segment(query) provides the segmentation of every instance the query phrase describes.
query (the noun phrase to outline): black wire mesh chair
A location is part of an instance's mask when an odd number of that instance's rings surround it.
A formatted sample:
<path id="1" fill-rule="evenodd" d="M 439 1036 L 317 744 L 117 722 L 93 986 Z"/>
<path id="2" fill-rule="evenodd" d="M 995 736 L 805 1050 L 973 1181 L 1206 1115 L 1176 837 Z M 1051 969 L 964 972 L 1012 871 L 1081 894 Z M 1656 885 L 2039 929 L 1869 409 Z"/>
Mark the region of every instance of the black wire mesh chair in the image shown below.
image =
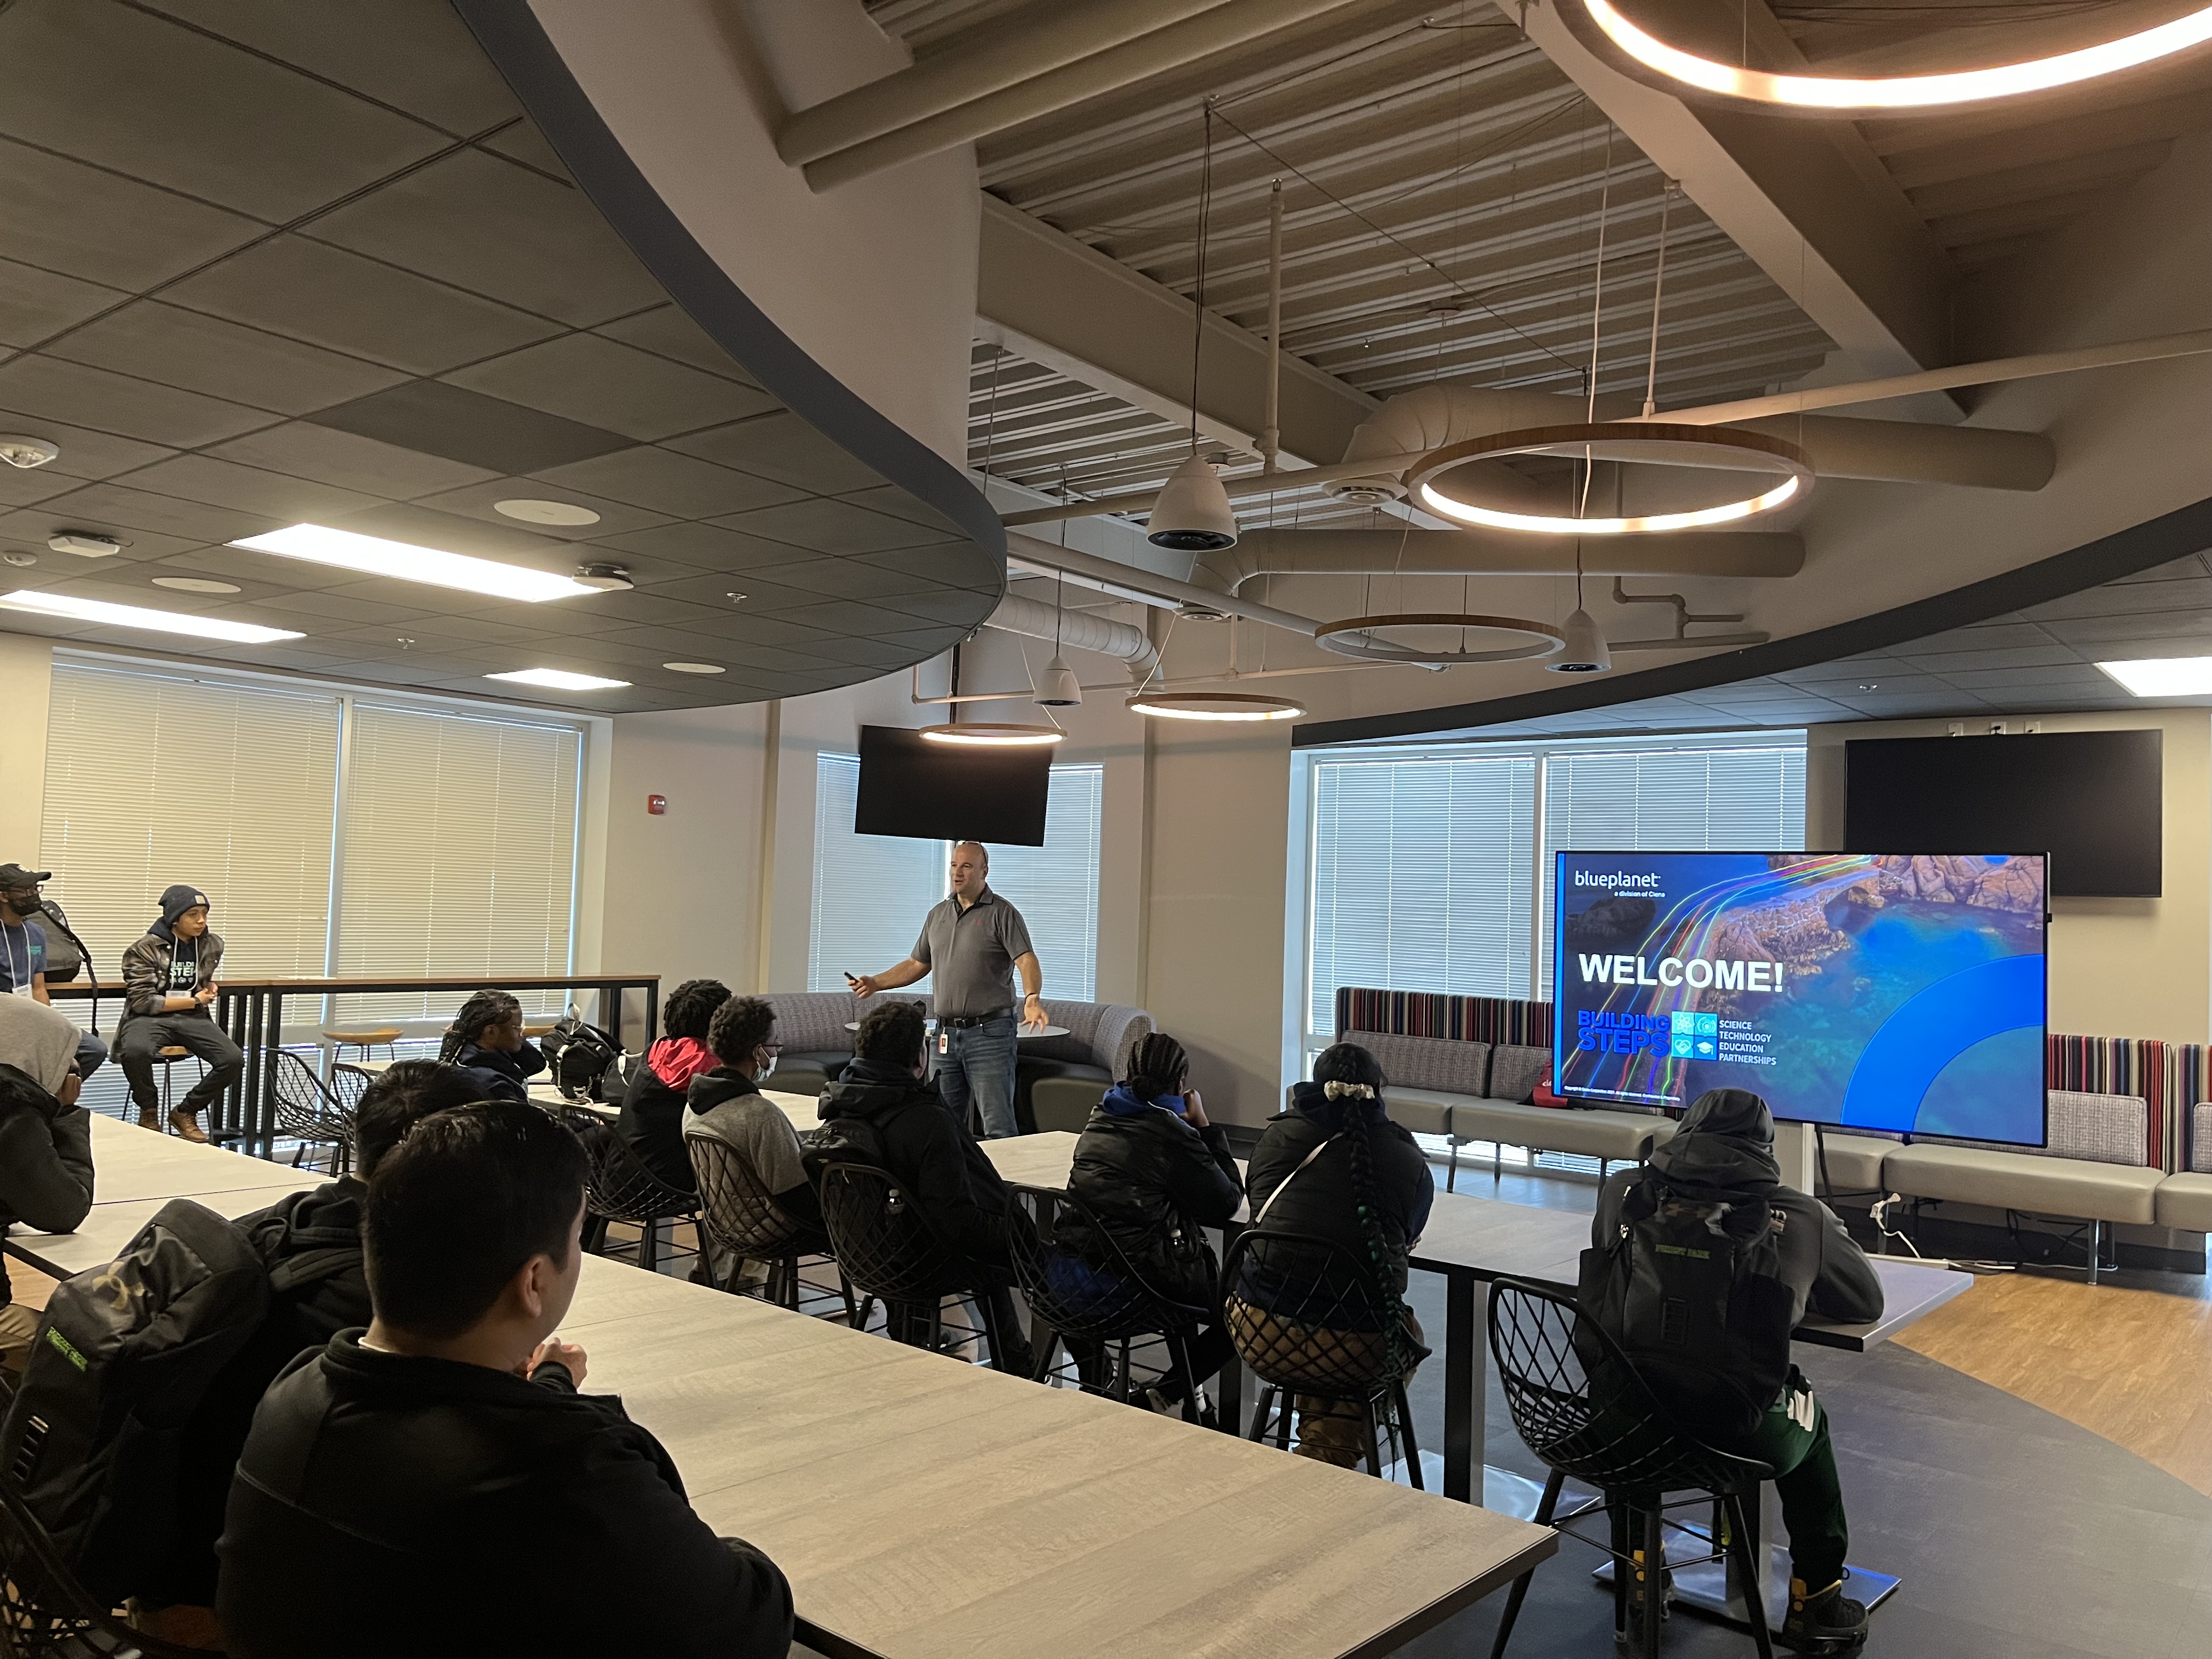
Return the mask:
<path id="1" fill-rule="evenodd" d="M 1750 1520 L 1771 1467 L 1710 1448 L 1677 1426 L 1610 1334 L 1581 1316 L 1570 1287 L 1503 1278 L 1494 1285 L 1488 1317 L 1491 1342 L 1510 1413 L 1525 1444 L 1551 1471 L 1534 1521 L 1604 1551 L 1613 1559 L 1616 1642 L 1650 1657 L 1657 1654 L 1668 1569 L 1727 1559 L 1741 1586 L 1759 1585 Z M 1722 1547 L 1687 1559 L 1666 1559 L 1667 1510 L 1711 1504 L 1716 1508 Z M 1575 1531 L 1571 1523 L 1587 1510 L 1555 1519 L 1567 1478 L 1595 1486 L 1603 1494 L 1611 1534 L 1604 1544 Z M 1533 1577 L 1533 1570 L 1515 1580 L 1493 1646 L 1492 1659 L 1501 1659 Z M 1747 1592 L 1750 1626 L 1761 1659 L 1773 1659 L 1766 1611 L 1755 1587 Z M 1675 1535 L 1709 1547 L 1709 1538 L 1677 1526 Z M 1668 1492 L 1697 1492 L 1669 1505 Z"/>
<path id="2" fill-rule="evenodd" d="M 332 1176 L 343 1175 L 350 1165 L 354 1135 L 354 1113 L 298 1054 L 272 1046 L 267 1052 L 275 1109 L 275 1134 L 295 1141 L 293 1164 L 319 1168 L 326 1147 Z"/>
<path id="3" fill-rule="evenodd" d="M 738 1291 L 744 1263 L 749 1259 L 769 1263 L 769 1277 L 763 1289 L 764 1299 L 794 1310 L 800 1309 L 801 1257 L 831 1255 L 829 1236 L 793 1218 L 780 1207 L 754 1167 L 737 1146 L 714 1134 L 686 1134 L 685 1144 L 698 1188 L 701 1222 L 708 1237 L 732 1258 L 726 1291 Z M 857 1309 L 841 1270 L 839 1279 L 847 1322 L 857 1324 Z"/>
<path id="4" fill-rule="evenodd" d="M 937 1350 L 943 1343 L 942 1304 L 947 1295 L 970 1298 L 979 1313 L 993 1366 L 1003 1370 L 1008 1334 L 1001 1332 L 991 1297 L 981 1293 L 975 1266 L 941 1238 L 890 1173 L 872 1165 L 840 1162 L 823 1166 L 819 1182 L 821 1203 L 834 1254 L 848 1284 L 884 1304 L 887 1334 L 901 1343 Z"/>
<path id="5" fill-rule="evenodd" d="M 1297 1396 L 1358 1407 L 1366 1461 L 1377 1477 L 1385 1474 L 1385 1448 L 1400 1448 L 1413 1486 L 1422 1487 L 1422 1471 L 1403 1379 L 1428 1352 L 1408 1337 L 1399 1345 L 1396 1367 L 1384 1332 L 1385 1302 L 1370 1268 L 1346 1247 L 1324 1237 L 1268 1229 L 1249 1229 L 1237 1238 L 1224 1265 L 1224 1322 L 1237 1351 L 1261 1386 L 1248 1437 L 1263 1441 L 1279 1398 L 1275 1443 L 1288 1449 Z"/>
<path id="6" fill-rule="evenodd" d="M 1157 1337 L 1165 1342 L 1174 1370 L 1189 1382 L 1182 1403 L 1185 1421 L 1200 1419 L 1201 1379 L 1191 1375 L 1188 1339 L 1210 1310 L 1172 1301 L 1147 1286 L 1120 1244 L 1088 1207 L 1065 1192 L 1014 1184 L 1006 1223 L 1009 1254 L 1017 1281 L 1038 1325 L 1035 1377 L 1042 1381 L 1051 1376 L 1057 1349 L 1069 1338 L 1118 1352 L 1118 1363 L 1107 1387 L 1084 1382 L 1084 1389 L 1127 1402 L 1132 1392 L 1131 1346 L 1139 1337 Z"/>
<path id="7" fill-rule="evenodd" d="M 0 1477 L 0 1652 L 11 1659 L 211 1659 L 210 1650 L 181 1647 L 133 1631 L 88 1593 L 78 1582 L 42 1525 L 21 1499 L 12 1479 Z"/>
<path id="8" fill-rule="evenodd" d="M 586 1193 L 586 1211 L 598 1224 L 587 1228 L 585 1245 L 595 1254 L 606 1254 L 605 1223 L 617 1221 L 639 1227 L 638 1266 L 648 1272 L 658 1271 L 661 1224 L 687 1218 L 697 1225 L 701 1201 L 697 1194 L 673 1188 L 659 1179 L 608 1121 L 584 1108 L 562 1105 L 556 1113 L 583 1145 L 589 1164 Z M 671 1237 L 670 1250 L 684 1255 L 675 1244 Z"/>

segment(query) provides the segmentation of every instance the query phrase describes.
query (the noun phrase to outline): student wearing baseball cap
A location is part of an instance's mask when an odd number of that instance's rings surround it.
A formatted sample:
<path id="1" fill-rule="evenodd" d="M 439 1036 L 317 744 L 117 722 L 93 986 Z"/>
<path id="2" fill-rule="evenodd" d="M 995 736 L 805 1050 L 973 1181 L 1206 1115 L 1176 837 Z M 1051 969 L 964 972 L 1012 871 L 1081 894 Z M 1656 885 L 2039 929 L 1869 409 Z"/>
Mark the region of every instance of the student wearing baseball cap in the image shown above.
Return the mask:
<path id="1" fill-rule="evenodd" d="M 52 878 L 52 872 L 36 872 L 13 862 L 0 865 L 0 994 L 26 997 L 42 1004 L 49 1004 L 48 974 L 55 957 L 46 919 L 57 914 L 40 895 L 40 884 Z M 81 1080 L 88 1080 L 108 1057 L 107 1048 L 94 1030 L 81 1031 L 74 1063 Z M 69 974 L 74 974 L 74 949 Z"/>
<path id="2" fill-rule="evenodd" d="M 142 1128 L 160 1128 L 160 1094 L 153 1074 L 161 1048 L 182 1047 L 205 1064 L 203 1078 L 170 1115 L 170 1127 L 187 1140 L 205 1141 L 198 1117 L 241 1074 L 245 1060 L 238 1045 L 210 1017 L 224 941 L 209 928 L 210 899 L 190 884 L 167 887 L 161 897 L 161 915 L 146 934 L 126 950 L 123 961 L 126 1012 L 118 1032 L 117 1058 L 127 1078 Z"/>

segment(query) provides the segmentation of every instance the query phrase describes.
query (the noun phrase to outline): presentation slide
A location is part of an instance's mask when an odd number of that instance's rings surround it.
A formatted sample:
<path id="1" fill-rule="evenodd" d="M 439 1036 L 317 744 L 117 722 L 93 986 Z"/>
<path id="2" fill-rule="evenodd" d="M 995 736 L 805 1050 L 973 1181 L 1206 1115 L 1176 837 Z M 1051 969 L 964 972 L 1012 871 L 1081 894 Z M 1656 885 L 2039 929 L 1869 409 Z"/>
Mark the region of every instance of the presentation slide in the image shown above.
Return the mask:
<path id="1" fill-rule="evenodd" d="M 1939 856 L 1735 853 L 1575 854 L 1558 854 L 1554 934 L 1554 1088 L 1587 1102 L 1683 1107 L 1710 1088 L 1740 1087 L 1759 1094 L 1778 1119 L 2038 1146 L 2045 1144 L 2045 872 L 2043 855 Z"/>

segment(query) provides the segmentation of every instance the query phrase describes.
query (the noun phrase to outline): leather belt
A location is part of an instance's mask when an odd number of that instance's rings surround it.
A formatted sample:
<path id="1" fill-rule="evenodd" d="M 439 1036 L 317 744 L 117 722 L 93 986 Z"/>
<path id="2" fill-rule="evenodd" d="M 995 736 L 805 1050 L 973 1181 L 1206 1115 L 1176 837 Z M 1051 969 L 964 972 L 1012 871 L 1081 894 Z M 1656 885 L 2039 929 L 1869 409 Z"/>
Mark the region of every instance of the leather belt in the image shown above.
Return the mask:
<path id="1" fill-rule="evenodd" d="M 937 1022 L 940 1029 L 951 1030 L 969 1029 L 1000 1019 L 1012 1018 L 1013 1011 L 1010 1008 L 992 1013 L 978 1016 L 939 1016 Z"/>

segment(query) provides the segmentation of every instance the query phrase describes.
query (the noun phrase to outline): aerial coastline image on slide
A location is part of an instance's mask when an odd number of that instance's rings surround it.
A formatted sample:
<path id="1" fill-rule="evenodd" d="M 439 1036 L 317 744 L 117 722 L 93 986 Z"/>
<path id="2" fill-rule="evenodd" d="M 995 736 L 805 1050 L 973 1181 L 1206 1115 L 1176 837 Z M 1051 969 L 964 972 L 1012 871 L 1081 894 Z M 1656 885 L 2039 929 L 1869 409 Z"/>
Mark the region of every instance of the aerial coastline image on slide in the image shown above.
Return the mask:
<path id="1" fill-rule="evenodd" d="M 1596 1103 L 1682 1106 L 1709 1088 L 1742 1087 L 1765 1097 L 1778 1119 L 2040 1146 L 2045 1142 L 2045 871 L 2042 855 L 1943 856 L 1813 854 L 1569 852 L 1559 854 L 1554 927 L 1555 1071 L 1561 1092 Z"/>

